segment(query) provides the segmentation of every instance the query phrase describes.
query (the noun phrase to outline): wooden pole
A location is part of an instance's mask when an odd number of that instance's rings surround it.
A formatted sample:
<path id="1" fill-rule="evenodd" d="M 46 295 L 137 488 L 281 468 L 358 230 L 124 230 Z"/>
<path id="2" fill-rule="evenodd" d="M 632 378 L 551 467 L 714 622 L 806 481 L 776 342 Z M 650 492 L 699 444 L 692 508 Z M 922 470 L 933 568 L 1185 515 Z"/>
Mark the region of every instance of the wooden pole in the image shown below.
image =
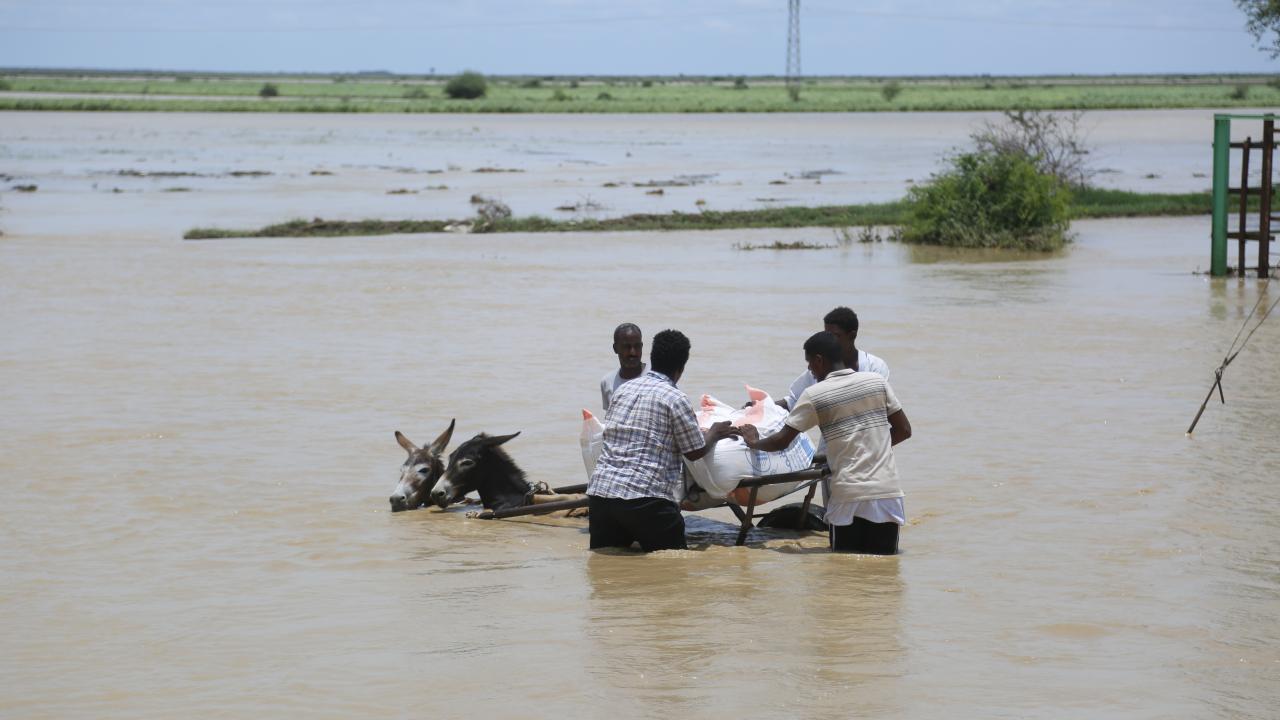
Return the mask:
<path id="1" fill-rule="evenodd" d="M 1242 146 L 1241 176 L 1238 215 L 1238 257 L 1237 278 L 1243 278 L 1245 273 L 1247 240 L 1247 217 L 1249 190 L 1248 192 L 1249 179 L 1248 175 L 1252 145 L 1252 137 L 1247 137 Z"/>
<path id="2" fill-rule="evenodd" d="M 1269 252 L 1271 240 L 1271 207 L 1273 156 L 1275 144 L 1274 137 L 1275 133 L 1274 120 L 1269 118 L 1264 121 L 1264 131 L 1262 147 L 1262 165 L 1261 196 L 1259 206 L 1259 231 L 1258 278 L 1267 278 L 1269 274 Z"/>
<path id="3" fill-rule="evenodd" d="M 483 510 L 474 517 L 478 519 L 501 519 L 526 515 L 543 514 L 563 510 L 575 509 L 585 507 L 589 504 L 589 499 L 585 497 L 578 499 L 561 501 L 496 510 Z"/>

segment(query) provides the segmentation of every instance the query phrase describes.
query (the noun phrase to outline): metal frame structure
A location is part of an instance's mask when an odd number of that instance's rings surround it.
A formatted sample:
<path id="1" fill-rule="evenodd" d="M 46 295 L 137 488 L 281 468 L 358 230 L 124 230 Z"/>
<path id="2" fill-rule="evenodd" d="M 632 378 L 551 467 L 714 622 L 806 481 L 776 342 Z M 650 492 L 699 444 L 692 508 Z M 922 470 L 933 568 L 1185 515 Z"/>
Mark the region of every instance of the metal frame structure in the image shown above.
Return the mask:
<path id="1" fill-rule="evenodd" d="M 738 485 L 739 489 L 750 488 L 749 499 L 745 507 L 731 501 L 724 504 L 733 511 L 741 525 L 734 545 L 741 546 L 745 545 L 748 533 L 754 526 L 753 520 L 764 515 L 756 512 L 758 492 L 760 488 L 767 485 L 805 481 L 794 489 L 792 493 L 808 488 L 799 516 L 797 529 L 803 529 L 811 503 L 819 483 L 831 473 L 821 460 L 811 468 L 797 472 L 757 477 L 752 476 L 744 477 Z M 484 510 L 473 515 L 479 519 L 502 519 L 520 516 L 545 514 L 552 512 L 586 507 L 589 501 L 584 497 L 579 499 L 563 500 L 500 510 Z M 552 491 L 557 494 L 573 494 L 586 492 L 586 483 L 556 488 Z"/>
<path id="2" fill-rule="evenodd" d="M 1220 277 L 1227 275 L 1228 239 L 1238 240 L 1238 276 L 1245 275 L 1246 242 L 1253 240 L 1259 242 L 1257 274 L 1259 278 L 1268 278 L 1270 262 L 1270 245 L 1273 240 L 1272 221 L 1280 222 L 1280 217 L 1272 215 L 1273 176 L 1277 132 L 1274 114 L 1251 115 L 1214 114 L 1211 276 Z M 1251 136 L 1239 143 L 1231 143 L 1231 120 L 1263 120 L 1262 138 L 1255 142 Z M 1230 152 L 1234 149 L 1241 150 L 1240 187 L 1230 187 Z M 1249 187 L 1249 170 L 1252 152 L 1256 150 L 1261 154 L 1261 177 L 1259 187 Z M 1229 198 L 1232 194 L 1238 197 L 1237 229 L 1233 232 L 1228 230 Z M 1258 196 L 1256 230 L 1249 229 L 1249 200 L 1253 196 Z"/>
<path id="3" fill-rule="evenodd" d="M 788 0 L 788 42 L 786 66 L 786 87 L 791 88 L 799 83 L 801 74 L 800 33 L 800 0 Z"/>

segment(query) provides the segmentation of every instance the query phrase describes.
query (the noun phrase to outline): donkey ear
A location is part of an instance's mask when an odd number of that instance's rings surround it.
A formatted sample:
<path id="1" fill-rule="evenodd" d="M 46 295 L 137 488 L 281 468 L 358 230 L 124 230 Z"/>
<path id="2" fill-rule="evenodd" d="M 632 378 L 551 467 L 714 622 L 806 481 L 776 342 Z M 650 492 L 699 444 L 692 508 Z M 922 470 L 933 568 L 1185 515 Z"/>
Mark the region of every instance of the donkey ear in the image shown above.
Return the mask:
<path id="1" fill-rule="evenodd" d="M 501 445 L 514 438 L 520 434 L 520 431 L 509 435 L 488 437 L 484 439 L 484 445 L 489 446 L 496 446 Z"/>
<path id="2" fill-rule="evenodd" d="M 395 437 L 399 445 L 409 453 L 416 452 L 419 448 L 416 446 L 406 437 L 399 431 L 395 431 Z"/>
<path id="3" fill-rule="evenodd" d="M 430 447 L 430 453 L 438 455 L 443 453 L 447 446 L 451 438 L 452 433 L 454 429 L 456 419 L 452 419 L 447 429 L 434 441 Z"/>

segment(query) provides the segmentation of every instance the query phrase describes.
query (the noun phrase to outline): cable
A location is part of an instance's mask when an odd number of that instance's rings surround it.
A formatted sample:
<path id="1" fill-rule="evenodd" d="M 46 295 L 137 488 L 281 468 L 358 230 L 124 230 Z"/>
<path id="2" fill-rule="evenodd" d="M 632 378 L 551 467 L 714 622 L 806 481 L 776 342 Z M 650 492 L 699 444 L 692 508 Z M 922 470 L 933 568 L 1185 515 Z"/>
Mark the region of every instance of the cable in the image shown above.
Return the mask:
<path id="1" fill-rule="evenodd" d="M 1186 433 L 1189 437 L 1194 430 L 1216 388 L 1222 404 L 1225 404 L 1225 397 L 1222 386 L 1222 376 L 1224 371 L 1246 346 L 1249 340 L 1257 330 L 1267 319 L 1280 302 L 1280 296 L 1272 303 L 1236 349 L 1236 343 L 1261 304 L 1265 296 L 1263 290 L 1270 287 L 1271 278 L 1280 270 L 1280 261 L 1271 270 L 1266 283 L 1260 285 L 1258 299 L 1248 316 L 1244 320 L 1241 327 L 1224 357 L 1223 361 L 1214 371 L 1215 379 Z"/>

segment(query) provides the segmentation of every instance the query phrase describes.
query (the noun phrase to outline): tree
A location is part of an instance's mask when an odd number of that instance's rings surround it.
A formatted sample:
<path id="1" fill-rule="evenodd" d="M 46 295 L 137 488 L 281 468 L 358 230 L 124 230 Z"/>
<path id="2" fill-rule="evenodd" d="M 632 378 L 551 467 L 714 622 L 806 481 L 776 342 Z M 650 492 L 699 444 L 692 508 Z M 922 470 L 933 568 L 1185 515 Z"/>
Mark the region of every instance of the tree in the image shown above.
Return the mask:
<path id="1" fill-rule="evenodd" d="M 466 71 L 447 82 L 444 88 L 445 95 L 454 99 L 476 99 L 484 96 L 487 91 L 487 82 L 483 75 L 474 71 Z"/>
<path id="2" fill-rule="evenodd" d="M 1085 113 L 1081 111 L 1062 113 L 1043 112 L 1036 110 L 1005 110 L 1003 125 L 986 121 L 971 137 L 979 153 L 1010 154 L 1023 156 L 1035 164 L 1041 173 L 1051 175 L 1068 185 L 1082 187 L 1087 185 L 1093 173 L 1087 162 L 1089 151 L 1080 125 Z"/>
<path id="3" fill-rule="evenodd" d="M 1236 4 L 1246 16 L 1248 21 L 1246 27 L 1254 37 L 1259 48 L 1268 53 L 1273 58 L 1280 57 L 1280 0 L 1236 0 Z"/>

